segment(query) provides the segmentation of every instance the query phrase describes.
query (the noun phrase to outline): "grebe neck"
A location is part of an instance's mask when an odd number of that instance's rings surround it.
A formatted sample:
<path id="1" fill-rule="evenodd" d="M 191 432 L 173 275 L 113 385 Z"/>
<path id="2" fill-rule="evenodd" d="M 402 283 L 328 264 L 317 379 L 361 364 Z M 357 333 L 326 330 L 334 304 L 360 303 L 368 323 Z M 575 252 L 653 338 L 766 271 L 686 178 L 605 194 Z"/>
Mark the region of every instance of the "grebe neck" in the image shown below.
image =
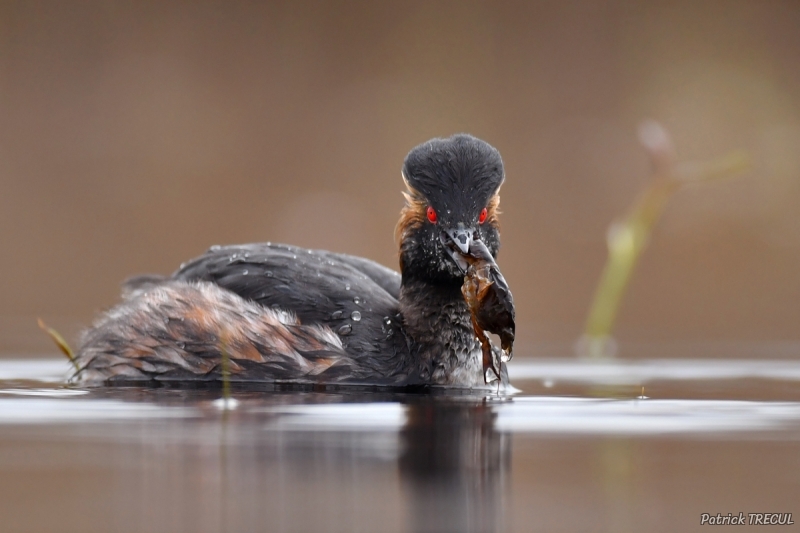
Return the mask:
<path id="1" fill-rule="evenodd" d="M 405 332 L 413 340 L 414 350 L 413 356 L 422 380 L 439 384 L 470 386 L 478 385 L 483 383 L 480 345 L 473 330 L 469 310 L 461 293 L 461 283 L 433 283 L 422 280 L 410 280 L 404 277 L 400 292 L 400 306 Z"/>

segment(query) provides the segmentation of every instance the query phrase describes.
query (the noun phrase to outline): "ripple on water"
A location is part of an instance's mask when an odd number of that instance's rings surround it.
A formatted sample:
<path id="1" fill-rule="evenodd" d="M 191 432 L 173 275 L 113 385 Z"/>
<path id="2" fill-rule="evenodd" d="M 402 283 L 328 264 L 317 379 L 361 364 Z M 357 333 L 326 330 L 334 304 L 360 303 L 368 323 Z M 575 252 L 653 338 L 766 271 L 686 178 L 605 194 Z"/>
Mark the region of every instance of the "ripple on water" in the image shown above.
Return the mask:
<path id="1" fill-rule="evenodd" d="M 699 435 L 790 430 L 793 436 L 800 428 L 800 401 L 749 401 L 726 399 L 604 399 L 598 398 L 516 395 L 509 398 L 498 397 L 490 393 L 476 391 L 467 397 L 498 399 L 488 404 L 495 413 L 495 426 L 498 431 L 521 434 L 624 435 L 652 436 L 675 434 Z M 219 414 L 207 391 L 183 392 L 181 405 L 161 403 L 158 389 L 139 389 L 130 394 L 112 389 L 88 390 L 50 385 L 54 382 L 63 383 L 71 368 L 63 360 L 0 360 L 0 424 L 25 425 L 35 424 L 98 423 L 119 420 L 205 417 L 210 412 Z M 278 429 L 307 428 L 339 430 L 363 429 L 399 431 L 403 425 L 407 408 L 400 400 L 386 402 L 387 395 L 382 393 L 380 402 L 372 401 L 373 396 L 361 393 L 353 403 L 342 403 L 348 396 L 311 396 L 300 394 L 241 396 L 237 413 L 269 413 L 269 426 Z M 605 363 L 605 370 L 598 375 L 596 365 L 573 362 L 552 363 L 524 363 L 512 366 L 511 373 L 520 366 L 528 377 L 549 376 L 556 380 L 585 379 L 594 374 L 598 383 L 605 383 L 616 367 L 618 377 L 628 379 L 632 368 L 648 368 L 648 364 Z M 692 362 L 682 365 L 707 370 L 698 372 L 704 378 L 739 375 L 747 369 L 758 369 L 758 374 L 790 379 L 800 363 L 782 361 L 752 366 L 742 363 L 736 372 L 730 372 L 731 365 Z M 450 394 L 430 396 L 430 402 L 452 401 Z M 341 335 L 349 334 L 353 326 L 349 322 L 338 329 Z M 678 378 L 680 365 L 674 362 L 673 374 Z"/>

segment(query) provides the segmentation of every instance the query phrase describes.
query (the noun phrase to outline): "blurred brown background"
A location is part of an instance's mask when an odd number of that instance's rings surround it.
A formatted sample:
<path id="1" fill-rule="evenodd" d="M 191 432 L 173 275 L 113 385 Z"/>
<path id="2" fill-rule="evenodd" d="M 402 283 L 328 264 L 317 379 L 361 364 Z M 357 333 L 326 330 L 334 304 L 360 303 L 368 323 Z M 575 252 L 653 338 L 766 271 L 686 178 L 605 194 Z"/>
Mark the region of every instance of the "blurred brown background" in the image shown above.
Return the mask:
<path id="1" fill-rule="evenodd" d="M 504 245 L 499 262 L 515 293 L 521 346 L 530 354 L 564 354 L 580 334 L 605 255 L 605 228 L 648 183 L 649 164 L 636 139 L 636 127 L 645 117 L 659 120 L 671 131 L 681 160 L 706 159 L 741 147 L 750 151 L 755 165 L 745 176 L 679 193 L 669 205 L 623 304 L 617 330 L 625 356 L 645 353 L 636 346 L 711 344 L 797 355 L 800 330 L 800 5 L 797 1 L 466 2 L 48 2 L 0 1 L 0 243 L 3 253 L 0 281 L 0 350 L 6 353 L 55 352 L 34 323 L 38 315 L 72 336 L 98 312 L 118 300 L 118 282 L 134 273 L 171 271 L 212 244 L 273 240 L 364 255 L 396 267 L 393 227 L 402 202 L 399 169 L 407 150 L 431 137 L 467 131 L 493 143 L 504 156 L 508 177 L 502 196 Z"/>

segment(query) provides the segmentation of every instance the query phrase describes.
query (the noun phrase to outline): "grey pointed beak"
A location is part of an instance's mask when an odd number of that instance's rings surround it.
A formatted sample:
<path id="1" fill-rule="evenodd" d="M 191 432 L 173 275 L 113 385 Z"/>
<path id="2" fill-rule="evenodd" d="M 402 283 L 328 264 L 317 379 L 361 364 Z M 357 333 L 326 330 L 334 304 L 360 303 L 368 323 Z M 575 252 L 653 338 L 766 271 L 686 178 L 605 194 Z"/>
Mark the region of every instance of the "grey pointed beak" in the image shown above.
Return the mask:
<path id="1" fill-rule="evenodd" d="M 469 266 L 464 257 L 469 254 L 470 247 L 473 241 L 474 233 L 474 229 L 464 229 L 463 225 L 457 229 L 443 230 L 440 235 L 440 239 L 446 252 L 462 272 L 465 274 Z"/>
<path id="2" fill-rule="evenodd" d="M 469 229 L 457 228 L 459 229 L 445 230 L 447 235 L 455 246 L 464 254 L 468 254 L 470 246 L 473 240 L 474 230 Z"/>

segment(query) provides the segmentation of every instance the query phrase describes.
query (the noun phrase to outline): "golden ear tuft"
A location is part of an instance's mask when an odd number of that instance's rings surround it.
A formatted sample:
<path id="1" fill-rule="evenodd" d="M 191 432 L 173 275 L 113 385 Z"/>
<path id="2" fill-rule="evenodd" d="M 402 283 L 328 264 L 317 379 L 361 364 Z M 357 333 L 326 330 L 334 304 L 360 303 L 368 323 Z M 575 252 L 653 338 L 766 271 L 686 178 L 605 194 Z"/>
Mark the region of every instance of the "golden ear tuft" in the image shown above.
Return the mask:
<path id="1" fill-rule="evenodd" d="M 499 218 L 498 218 L 501 213 L 500 208 L 499 210 L 500 198 L 499 193 L 495 193 L 489 200 L 487 204 L 487 217 L 486 221 L 494 226 L 499 227 Z"/>
<path id="2" fill-rule="evenodd" d="M 427 204 L 422 195 L 409 184 L 404 173 L 402 173 L 403 180 L 406 186 L 407 190 L 402 192 L 406 203 L 400 213 L 400 218 L 395 229 L 395 237 L 398 242 L 402 241 L 408 233 L 420 227 L 425 221 Z"/>

